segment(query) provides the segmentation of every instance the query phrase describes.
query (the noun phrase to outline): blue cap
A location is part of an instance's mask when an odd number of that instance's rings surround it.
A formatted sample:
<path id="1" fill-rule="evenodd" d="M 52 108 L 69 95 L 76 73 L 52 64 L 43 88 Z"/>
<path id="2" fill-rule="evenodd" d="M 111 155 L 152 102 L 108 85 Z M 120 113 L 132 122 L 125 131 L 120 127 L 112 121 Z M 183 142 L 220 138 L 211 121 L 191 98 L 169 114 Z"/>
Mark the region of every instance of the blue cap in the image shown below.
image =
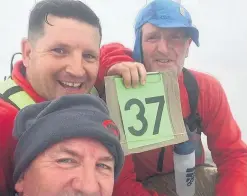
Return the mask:
<path id="1" fill-rule="evenodd" d="M 141 30 L 142 26 L 146 23 L 150 23 L 158 27 L 163 28 L 186 28 L 189 35 L 196 45 L 199 46 L 199 32 L 197 28 L 192 25 L 192 21 L 191 17 L 189 13 L 180 3 L 176 2 L 173 0 L 154 0 L 141 10 L 138 15 L 136 20 L 135 27 L 135 34 L 136 38 L 134 47 L 133 58 L 137 61 L 141 62 L 142 61 L 141 48 Z"/>

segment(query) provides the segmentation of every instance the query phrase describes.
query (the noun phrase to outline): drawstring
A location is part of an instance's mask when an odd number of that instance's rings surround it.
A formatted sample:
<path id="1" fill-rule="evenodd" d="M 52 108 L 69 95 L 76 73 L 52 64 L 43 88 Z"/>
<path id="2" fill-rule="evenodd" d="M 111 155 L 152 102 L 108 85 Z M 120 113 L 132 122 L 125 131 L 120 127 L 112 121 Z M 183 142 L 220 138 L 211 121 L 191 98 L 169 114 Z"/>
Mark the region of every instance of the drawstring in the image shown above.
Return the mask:
<path id="1" fill-rule="evenodd" d="M 14 62 L 13 64 L 14 58 L 15 56 L 19 54 L 22 55 L 22 53 L 20 52 L 16 52 L 18 53 L 14 53 L 12 56 L 11 60 L 10 73 L 11 74 L 13 70 Z"/>
<path id="2" fill-rule="evenodd" d="M 15 56 L 19 54 L 22 55 L 22 53 L 20 52 L 16 52 L 18 53 L 15 53 L 12 55 L 10 67 L 10 76 L 9 76 L 10 78 L 13 70 L 14 62 L 14 60 Z M 7 76 L 5 76 L 4 79 L 5 80 L 9 77 Z"/>

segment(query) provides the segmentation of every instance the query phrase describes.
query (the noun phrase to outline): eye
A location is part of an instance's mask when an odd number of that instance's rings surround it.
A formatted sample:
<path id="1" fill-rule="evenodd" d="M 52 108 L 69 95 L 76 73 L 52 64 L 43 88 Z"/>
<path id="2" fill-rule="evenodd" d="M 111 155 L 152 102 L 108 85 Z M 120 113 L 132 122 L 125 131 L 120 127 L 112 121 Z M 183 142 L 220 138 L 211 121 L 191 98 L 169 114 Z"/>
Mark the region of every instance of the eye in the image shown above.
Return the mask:
<path id="1" fill-rule="evenodd" d="M 160 38 L 159 37 L 158 35 L 152 35 L 148 37 L 147 36 L 147 41 L 154 41 Z"/>
<path id="2" fill-rule="evenodd" d="M 92 59 L 96 59 L 96 57 L 94 55 L 90 54 L 83 54 L 83 57 L 90 60 Z"/>
<path id="3" fill-rule="evenodd" d="M 83 54 L 83 56 L 84 60 L 88 62 L 89 63 L 94 63 L 98 60 L 97 56 L 87 53 L 88 54 Z"/>
<path id="4" fill-rule="evenodd" d="M 111 167 L 107 165 L 102 163 L 98 163 L 96 166 L 102 169 L 103 169 L 107 170 L 112 171 L 112 167 Z"/>
<path id="5" fill-rule="evenodd" d="M 63 48 L 55 48 L 51 50 L 57 54 L 62 55 L 67 54 L 67 51 Z"/>
<path id="6" fill-rule="evenodd" d="M 74 164 L 77 162 L 73 159 L 69 158 L 63 158 L 56 160 L 57 163 L 62 164 Z"/>
<path id="7" fill-rule="evenodd" d="M 183 39 L 183 36 L 181 35 L 171 35 L 171 39 L 174 40 L 179 40 Z"/>

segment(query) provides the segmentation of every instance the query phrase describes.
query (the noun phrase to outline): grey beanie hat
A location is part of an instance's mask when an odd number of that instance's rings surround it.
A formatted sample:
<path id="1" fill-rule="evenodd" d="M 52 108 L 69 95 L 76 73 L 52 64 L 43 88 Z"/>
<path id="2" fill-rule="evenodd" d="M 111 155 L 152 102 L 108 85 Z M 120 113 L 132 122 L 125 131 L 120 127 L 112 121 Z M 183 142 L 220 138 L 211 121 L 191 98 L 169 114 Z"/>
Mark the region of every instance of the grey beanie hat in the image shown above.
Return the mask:
<path id="1" fill-rule="evenodd" d="M 113 156 L 115 160 L 115 179 L 117 178 L 122 168 L 124 161 L 124 154 L 119 141 L 119 130 L 110 118 L 106 104 L 99 98 L 93 95 L 67 95 L 55 100 L 31 105 L 26 107 L 19 112 L 16 118 L 13 131 L 13 135 L 18 141 L 15 152 L 14 157 L 15 166 L 13 178 L 15 183 L 17 182 L 20 176 L 28 167 L 31 162 L 41 153 L 51 146 L 64 140 L 72 138 L 86 137 L 98 140 L 106 147 Z"/>

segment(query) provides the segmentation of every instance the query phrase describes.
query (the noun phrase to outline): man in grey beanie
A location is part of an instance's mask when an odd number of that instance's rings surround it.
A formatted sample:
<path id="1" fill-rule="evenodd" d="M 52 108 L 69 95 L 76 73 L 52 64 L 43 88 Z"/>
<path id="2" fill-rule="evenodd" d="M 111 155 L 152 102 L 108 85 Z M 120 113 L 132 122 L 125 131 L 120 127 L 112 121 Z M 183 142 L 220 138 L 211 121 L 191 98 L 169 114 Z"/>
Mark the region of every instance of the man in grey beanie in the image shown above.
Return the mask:
<path id="1" fill-rule="evenodd" d="M 112 196 L 114 182 L 120 173 L 124 160 L 124 155 L 119 140 L 119 133 L 118 129 L 109 116 L 107 108 L 104 102 L 96 96 L 90 95 L 68 95 L 58 99 L 28 106 L 20 111 L 16 118 L 13 133 L 14 137 L 18 140 L 14 156 L 15 168 L 13 177 L 16 191 L 19 195 L 38 196 Z"/>

